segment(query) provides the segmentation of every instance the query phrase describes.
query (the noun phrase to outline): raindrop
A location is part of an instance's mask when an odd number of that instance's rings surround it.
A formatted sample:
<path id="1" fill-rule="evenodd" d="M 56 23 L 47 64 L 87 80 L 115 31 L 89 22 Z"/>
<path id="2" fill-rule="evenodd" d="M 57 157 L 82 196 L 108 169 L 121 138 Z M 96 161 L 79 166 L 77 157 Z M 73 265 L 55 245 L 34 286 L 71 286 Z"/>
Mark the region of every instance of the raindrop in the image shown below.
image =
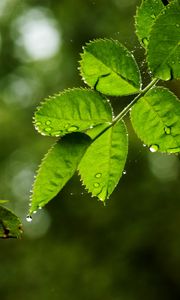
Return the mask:
<path id="1" fill-rule="evenodd" d="M 157 152 L 159 148 L 159 146 L 155 144 L 154 144 L 150 146 L 149 150 L 152 152 Z"/>
<path id="2" fill-rule="evenodd" d="M 143 38 L 142 41 L 142 42 L 146 47 L 148 44 L 148 39 L 147 38 Z"/>
<path id="3" fill-rule="evenodd" d="M 57 137 L 61 135 L 62 133 L 62 131 L 55 131 L 50 133 L 52 134 L 50 135 Z"/>
<path id="4" fill-rule="evenodd" d="M 96 182 L 96 183 L 93 184 L 94 187 L 97 188 L 101 185 L 100 184 Z"/>
<path id="5" fill-rule="evenodd" d="M 78 130 L 79 128 L 76 126 L 72 126 L 68 128 L 68 132 L 73 132 Z"/>
<path id="6" fill-rule="evenodd" d="M 125 176 L 127 172 L 126 171 L 125 169 L 123 172 L 123 173 Z"/>
<path id="7" fill-rule="evenodd" d="M 146 144 L 143 144 L 143 147 L 146 147 Z"/>
<path id="8" fill-rule="evenodd" d="M 102 173 L 98 173 L 94 176 L 97 178 L 100 178 L 102 175 Z"/>
<path id="9" fill-rule="evenodd" d="M 28 222 L 32 222 L 32 218 L 29 214 L 26 218 L 27 223 Z"/>
<path id="10" fill-rule="evenodd" d="M 36 214 L 37 212 L 38 211 L 33 211 L 33 214 Z"/>
<path id="11" fill-rule="evenodd" d="M 50 125 L 51 123 L 50 119 L 49 121 L 48 119 L 45 123 L 46 125 Z"/>
<path id="12" fill-rule="evenodd" d="M 164 127 L 164 131 L 167 135 L 171 134 L 171 128 L 167 126 Z"/>
<path id="13" fill-rule="evenodd" d="M 37 208 L 40 210 L 43 208 L 40 206 Z"/>
<path id="14" fill-rule="evenodd" d="M 53 129 L 50 127 L 48 127 L 44 129 L 46 132 L 49 132 Z"/>

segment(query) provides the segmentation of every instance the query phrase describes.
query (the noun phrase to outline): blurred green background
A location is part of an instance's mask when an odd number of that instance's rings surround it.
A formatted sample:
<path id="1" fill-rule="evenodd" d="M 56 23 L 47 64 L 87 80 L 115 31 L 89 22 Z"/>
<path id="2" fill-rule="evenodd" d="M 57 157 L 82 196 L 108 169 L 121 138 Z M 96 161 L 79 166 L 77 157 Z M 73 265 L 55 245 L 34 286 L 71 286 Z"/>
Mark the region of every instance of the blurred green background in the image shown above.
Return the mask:
<path id="1" fill-rule="evenodd" d="M 149 152 L 136 137 L 127 118 L 126 122 L 129 130 L 129 154 L 125 168 L 126 172 L 106 206 L 90 196 L 81 186 L 78 176 L 74 176 L 60 194 L 41 211 L 34 215 L 32 223 L 28 224 L 25 220 L 28 209 L 28 199 L 35 170 L 54 139 L 40 136 L 34 129 L 32 123 L 33 112 L 43 98 L 67 88 L 83 85 L 77 69 L 83 45 L 91 39 L 105 37 L 117 39 L 126 45 L 135 55 L 143 76 L 145 85 L 150 79 L 150 74 L 145 73 L 146 67 L 143 50 L 140 46 L 134 32 L 134 16 L 136 8 L 140 1 L 132 0 L 23 0 L 0 0 L 0 166 L 0 199 L 10 199 L 9 207 L 23 219 L 24 235 L 22 240 L 0 240 L 0 299 L 5 300 L 27 299 L 98 300 L 102 299 L 107 300 L 180 300 L 180 170 L 179 157 L 174 155 L 168 156 Z M 119 99 L 111 98 L 115 112 L 119 112 L 130 100 L 130 96 Z M 166 84 L 174 93 L 179 93 L 177 80 Z"/>

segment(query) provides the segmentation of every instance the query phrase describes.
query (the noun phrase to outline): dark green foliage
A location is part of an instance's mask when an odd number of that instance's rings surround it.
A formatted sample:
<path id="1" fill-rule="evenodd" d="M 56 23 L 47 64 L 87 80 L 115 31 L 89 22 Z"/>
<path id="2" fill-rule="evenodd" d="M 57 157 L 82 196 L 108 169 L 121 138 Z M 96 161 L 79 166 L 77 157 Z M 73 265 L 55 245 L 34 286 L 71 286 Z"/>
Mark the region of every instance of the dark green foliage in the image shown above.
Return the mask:
<path id="1" fill-rule="evenodd" d="M 0 238 L 20 238 L 22 234 L 22 225 L 20 219 L 13 213 L 8 209 L 1 206 L 0 207 Z M 1 204 L 3 202 L 1 201 L 0 201 Z"/>

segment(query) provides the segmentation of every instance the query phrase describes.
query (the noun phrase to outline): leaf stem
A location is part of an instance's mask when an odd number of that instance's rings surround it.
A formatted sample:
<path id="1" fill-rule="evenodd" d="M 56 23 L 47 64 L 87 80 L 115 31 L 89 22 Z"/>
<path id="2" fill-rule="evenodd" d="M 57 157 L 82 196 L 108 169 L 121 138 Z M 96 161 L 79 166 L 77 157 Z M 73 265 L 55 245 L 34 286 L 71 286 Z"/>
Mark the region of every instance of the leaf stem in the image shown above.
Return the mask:
<path id="1" fill-rule="evenodd" d="M 131 108 L 145 93 L 159 81 L 159 79 L 155 79 L 157 78 L 154 79 L 142 90 L 140 92 L 124 109 L 113 119 L 112 124 L 113 125 L 120 120 L 123 119 L 124 116 L 128 113 Z"/>
<path id="2" fill-rule="evenodd" d="M 95 137 L 92 141 L 94 141 L 100 136 L 107 130 L 111 127 L 115 125 L 118 121 L 122 120 L 127 113 L 128 113 L 131 108 L 145 93 L 159 81 L 160 80 L 155 78 L 142 90 L 139 93 L 123 110 L 113 119 L 112 123 L 111 123 Z"/>

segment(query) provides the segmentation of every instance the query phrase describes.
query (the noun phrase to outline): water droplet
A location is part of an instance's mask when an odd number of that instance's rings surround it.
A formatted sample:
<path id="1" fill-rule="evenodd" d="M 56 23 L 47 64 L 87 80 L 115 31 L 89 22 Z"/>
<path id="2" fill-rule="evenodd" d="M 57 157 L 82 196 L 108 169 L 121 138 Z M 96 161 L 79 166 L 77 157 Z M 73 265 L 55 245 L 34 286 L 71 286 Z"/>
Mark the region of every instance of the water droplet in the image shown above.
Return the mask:
<path id="1" fill-rule="evenodd" d="M 49 121 L 48 119 L 45 123 L 46 125 L 50 125 L 51 123 L 50 119 Z"/>
<path id="2" fill-rule="evenodd" d="M 33 214 L 36 214 L 37 212 L 38 211 L 33 211 Z"/>
<path id="3" fill-rule="evenodd" d="M 149 149 L 151 152 L 157 152 L 159 148 L 159 146 L 155 144 L 153 145 L 151 145 Z"/>
<path id="4" fill-rule="evenodd" d="M 102 173 L 98 173 L 94 176 L 97 178 L 100 178 L 102 175 Z"/>
<path id="5" fill-rule="evenodd" d="M 124 175 L 127 173 L 125 169 L 123 172 Z"/>
<path id="6" fill-rule="evenodd" d="M 35 123 L 36 126 L 40 126 L 42 123 L 39 121 Z"/>
<path id="7" fill-rule="evenodd" d="M 46 132 L 49 132 L 53 129 L 50 127 L 48 127 L 44 129 Z"/>
<path id="8" fill-rule="evenodd" d="M 73 132 L 78 130 L 79 128 L 76 126 L 72 126 L 68 128 L 68 132 Z"/>
<path id="9" fill-rule="evenodd" d="M 164 131 L 167 135 L 171 134 L 171 128 L 167 126 L 164 127 Z"/>
<path id="10" fill-rule="evenodd" d="M 50 133 L 52 134 L 50 135 L 57 137 L 62 135 L 62 131 L 55 131 Z"/>
<path id="11" fill-rule="evenodd" d="M 37 208 L 40 210 L 43 208 L 40 206 Z"/>
<path id="12" fill-rule="evenodd" d="M 146 147 L 146 144 L 143 144 L 143 147 Z"/>
<path id="13" fill-rule="evenodd" d="M 93 184 L 94 187 L 97 188 L 101 185 L 100 184 L 96 182 L 96 183 Z"/>
<path id="14" fill-rule="evenodd" d="M 26 218 L 27 223 L 28 222 L 32 222 L 32 218 L 29 214 Z"/>
<path id="15" fill-rule="evenodd" d="M 148 44 L 148 39 L 147 38 L 143 38 L 142 41 L 142 42 L 146 47 Z"/>

